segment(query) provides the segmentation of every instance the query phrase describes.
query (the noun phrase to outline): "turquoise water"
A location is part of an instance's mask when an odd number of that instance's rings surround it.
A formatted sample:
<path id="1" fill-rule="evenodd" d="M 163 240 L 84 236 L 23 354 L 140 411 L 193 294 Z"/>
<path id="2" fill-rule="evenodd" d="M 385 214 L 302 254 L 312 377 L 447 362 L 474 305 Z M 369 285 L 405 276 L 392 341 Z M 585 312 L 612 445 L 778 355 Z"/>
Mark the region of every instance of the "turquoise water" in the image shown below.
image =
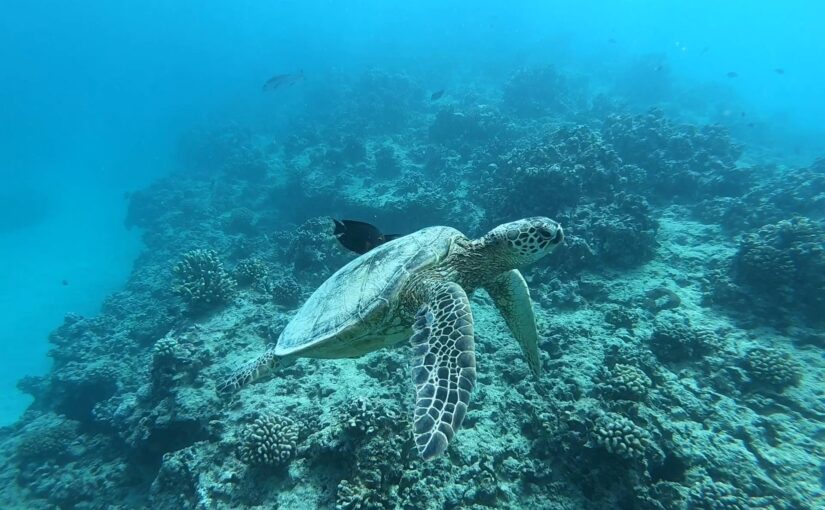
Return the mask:
<path id="1" fill-rule="evenodd" d="M 279 504 L 283 508 L 516 508 L 817 508 L 822 506 L 823 348 L 825 141 L 824 5 L 814 1 L 432 2 L 362 1 L 184 2 L 13 2 L 0 7 L 0 403 L 0 452 L 10 460 L 0 479 L 1 508 L 236 508 Z M 300 361 L 282 377 L 241 391 L 237 408 L 215 395 L 215 387 L 234 367 L 274 343 L 310 293 L 354 256 L 341 251 L 325 229 L 327 216 L 372 222 L 386 233 L 408 234 L 430 225 L 449 225 L 476 239 L 498 224 L 526 216 L 548 216 L 563 224 L 567 242 L 525 274 L 538 319 L 544 374 L 533 386 L 509 332 L 483 291 L 472 298 L 478 333 L 479 379 L 467 420 L 445 458 L 418 465 L 407 421 L 413 405 L 406 345 L 350 361 Z M 196 311 L 172 268 L 195 249 L 213 250 L 233 282 L 220 306 Z M 294 418 L 298 440 L 279 469 L 262 472 L 238 448 L 255 417 L 276 414 Z M 600 443 L 601 413 L 645 430 L 652 444 L 640 467 Z M 649 383 L 645 398 L 619 398 L 603 387 L 624 368 Z M 79 435 L 73 448 L 24 452 L 19 445 L 67 432 Z M 349 412 L 369 423 L 360 437 L 338 419 Z M 262 91 L 263 84 L 280 74 L 285 84 Z M 681 333 L 665 332 L 669 323 L 685 325 Z M 761 370 L 760 357 L 781 360 Z M 386 459 L 371 471 L 365 464 L 376 457 Z M 384 405 L 388 414 L 364 412 Z M 661 302 L 675 292 L 676 306 Z"/>

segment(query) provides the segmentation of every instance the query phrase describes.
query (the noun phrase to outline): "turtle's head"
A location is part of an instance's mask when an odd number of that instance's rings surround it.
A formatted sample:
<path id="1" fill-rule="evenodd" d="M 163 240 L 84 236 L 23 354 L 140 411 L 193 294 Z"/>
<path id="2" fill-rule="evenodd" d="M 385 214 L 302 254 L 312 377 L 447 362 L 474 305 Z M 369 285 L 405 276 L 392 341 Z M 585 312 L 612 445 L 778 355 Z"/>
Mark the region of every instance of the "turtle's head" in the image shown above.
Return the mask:
<path id="1" fill-rule="evenodd" d="M 554 250 L 564 239 L 563 230 L 559 223 L 545 217 L 532 217 L 500 225 L 492 230 L 480 240 L 485 250 L 494 251 L 502 261 L 507 269 L 516 268 L 536 262 Z"/>

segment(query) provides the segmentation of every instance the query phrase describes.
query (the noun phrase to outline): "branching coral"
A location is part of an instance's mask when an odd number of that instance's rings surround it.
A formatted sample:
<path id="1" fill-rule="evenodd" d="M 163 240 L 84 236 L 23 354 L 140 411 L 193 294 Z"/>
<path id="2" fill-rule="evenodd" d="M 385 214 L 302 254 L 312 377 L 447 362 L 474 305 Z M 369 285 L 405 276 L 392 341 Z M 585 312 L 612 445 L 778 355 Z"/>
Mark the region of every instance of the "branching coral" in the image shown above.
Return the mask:
<path id="1" fill-rule="evenodd" d="M 265 263 L 260 258 L 249 258 L 238 263 L 234 269 L 233 274 L 236 281 L 243 286 L 259 284 L 265 280 L 268 274 L 268 269 Z"/>
<path id="2" fill-rule="evenodd" d="M 346 480 L 342 480 L 338 485 L 336 496 L 336 510 L 383 510 L 388 508 L 382 496 L 379 492 L 359 481 L 351 482 Z"/>
<path id="3" fill-rule="evenodd" d="M 287 417 L 276 415 L 265 415 L 257 418 L 244 429 L 239 447 L 239 457 L 249 465 L 258 466 L 270 466 L 275 467 L 284 465 L 296 455 L 299 435 L 299 429 L 296 423 Z"/>
<path id="4" fill-rule="evenodd" d="M 689 508 L 692 510 L 744 510 L 748 507 L 746 499 L 738 489 L 726 483 L 707 480 L 706 481 L 694 487 L 690 490 L 689 501 Z"/>
<path id="5" fill-rule="evenodd" d="M 283 307 L 292 308 L 296 306 L 300 303 L 303 292 L 302 288 L 295 278 L 290 275 L 280 275 L 282 276 L 266 281 L 266 290 L 272 297 L 275 303 Z"/>
<path id="6" fill-rule="evenodd" d="M 205 309 L 229 301 L 235 290 L 236 283 L 224 269 L 222 264 L 214 250 L 197 249 L 184 254 L 182 260 L 175 265 L 173 271 L 179 282 L 173 287 L 173 292 L 181 297 L 193 311 Z"/>
<path id="7" fill-rule="evenodd" d="M 153 347 L 153 359 L 162 360 L 174 359 L 178 354 L 180 347 L 179 343 L 173 337 L 168 336 L 158 340 Z"/>
<path id="8" fill-rule="evenodd" d="M 749 374 L 754 381 L 765 384 L 778 390 L 782 390 L 787 387 L 797 385 L 802 377 L 801 365 L 792 359 L 789 354 L 775 349 L 765 348 L 755 348 L 746 353 L 746 363 Z"/>
<path id="9" fill-rule="evenodd" d="M 650 447 L 650 433 L 637 426 L 630 420 L 620 415 L 613 413 L 605 413 L 597 419 L 591 432 L 591 436 L 595 443 L 606 449 L 610 453 L 628 460 L 643 461 Z"/>
<path id="10" fill-rule="evenodd" d="M 678 362 L 696 359 L 711 351 L 716 342 L 716 337 L 713 332 L 707 330 L 695 328 L 683 317 L 673 313 L 661 313 L 654 325 L 654 330 L 650 339 L 650 348 L 659 360 L 667 362 Z"/>
<path id="11" fill-rule="evenodd" d="M 359 396 L 349 401 L 347 406 L 340 415 L 340 421 L 345 430 L 367 434 L 371 433 L 378 427 L 388 424 L 388 422 L 396 418 L 395 414 L 392 410 L 386 409 L 386 405 L 376 399 L 370 399 Z"/>
<path id="12" fill-rule="evenodd" d="M 784 317 L 801 312 L 804 318 L 813 323 L 820 323 L 825 315 L 825 228 L 808 218 L 798 217 L 765 226 L 743 237 L 733 263 L 733 280 L 755 293 L 753 298 L 770 310 L 772 316 Z"/>
<path id="13" fill-rule="evenodd" d="M 611 398 L 640 401 L 638 400 L 643 400 L 652 384 L 650 378 L 640 369 L 634 366 L 623 364 L 617 364 L 611 369 L 606 371 L 603 377 L 603 382 L 599 387 L 605 395 Z"/>

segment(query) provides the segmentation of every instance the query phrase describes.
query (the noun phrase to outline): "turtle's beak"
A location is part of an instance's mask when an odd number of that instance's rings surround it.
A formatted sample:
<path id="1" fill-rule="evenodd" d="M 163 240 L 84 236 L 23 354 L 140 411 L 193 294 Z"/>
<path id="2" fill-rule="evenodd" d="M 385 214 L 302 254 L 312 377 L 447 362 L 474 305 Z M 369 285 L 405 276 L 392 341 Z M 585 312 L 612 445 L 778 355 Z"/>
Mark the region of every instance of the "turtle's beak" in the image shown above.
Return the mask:
<path id="1" fill-rule="evenodd" d="M 554 222 L 553 226 L 549 226 L 539 229 L 539 234 L 543 239 L 548 241 L 552 245 L 558 245 L 563 241 L 564 237 L 563 229 L 559 224 Z"/>
<path id="2" fill-rule="evenodd" d="M 552 238 L 550 242 L 552 243 L 550 244 L 559 244 L 563 241 L 564 237 L 563 229 L 562 229 L 561 225 L 557 224 L 557 226 L 555 234 Z"/>

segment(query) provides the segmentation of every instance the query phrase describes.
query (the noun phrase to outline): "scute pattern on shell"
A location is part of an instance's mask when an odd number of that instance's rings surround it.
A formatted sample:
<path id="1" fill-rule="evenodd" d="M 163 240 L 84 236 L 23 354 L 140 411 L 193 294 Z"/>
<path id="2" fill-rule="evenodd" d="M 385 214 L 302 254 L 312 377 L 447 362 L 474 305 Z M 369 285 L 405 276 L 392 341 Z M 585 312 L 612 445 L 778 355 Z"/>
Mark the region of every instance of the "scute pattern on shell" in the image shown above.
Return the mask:
<path id="1" fill-rule="evenodd" d="M 355 259 L 340 269 L 316 290 L 299 310 L 280 336 L 275 353 L 280 356 L 302 351 L 327 340 L 349 327 L 377 325 L 388 305 L 397 299 L 399 290 L 410 275 L 443 259 L 455 239 L 464 235 L 450 227 L 432 227 L 423 229 L 377 248 Z"/>

